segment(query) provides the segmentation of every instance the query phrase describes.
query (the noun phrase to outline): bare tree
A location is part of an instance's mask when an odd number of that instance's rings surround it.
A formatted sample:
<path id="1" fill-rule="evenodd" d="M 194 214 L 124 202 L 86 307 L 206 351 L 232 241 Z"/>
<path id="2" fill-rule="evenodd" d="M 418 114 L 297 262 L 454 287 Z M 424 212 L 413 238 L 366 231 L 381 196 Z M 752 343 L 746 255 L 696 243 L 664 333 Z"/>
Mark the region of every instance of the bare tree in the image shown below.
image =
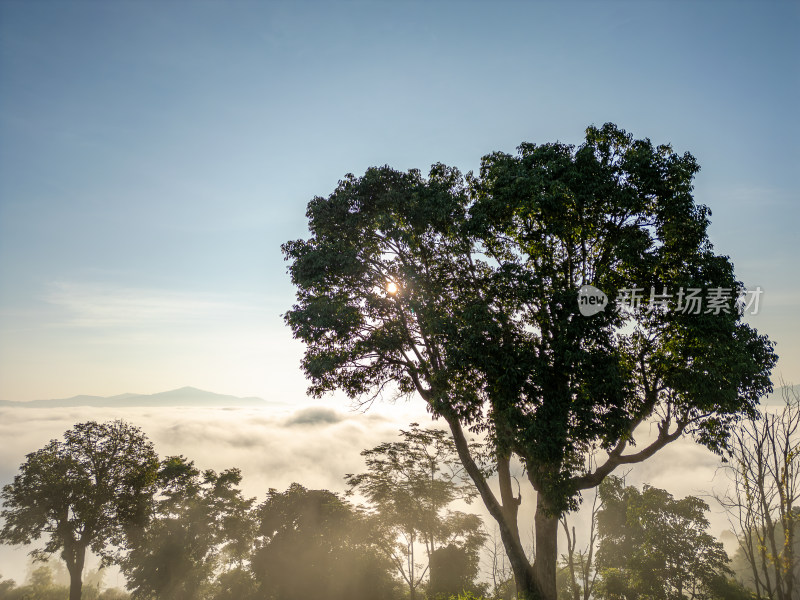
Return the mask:
<path id="1" fill-rule="evenodd" d="M 485 545 L 485 555 L 488 563 L 487 568 L 491 586 L 492 598 L 504 600 L 511 597 L 514 593 L 513 578 L 513 572 L 502 542 L 497 525 L 494 523 L 491 533 L 487 533 Z"/>
<path id="2" fill-rule="evenodd" d="M 597 540 L 596 518 L 597 514 L 602 508 L 602 501 L 598 492 L 592 501 L 591 518 L 588 543 L 586 549 L 577 549 L 577 538 L 574 526 L 569 525 L 566 514 L 561 517 L 560 522 L 566 535 L 567 545 L 567 552 L 562 558 L 569 576 L 569 589 L 572 600 L 588 600 L 592 597 L 592 593 L 597 577 L 597 571 L 594 564 L 594 552 Z"/>
<path id="3" fill-rule="evenodd" d="M 762 409 L 759 414 L 742 422 L 733 434 L 726 469 L 734 485 L 723 496 L 715 496 L 728 513 L 729 520 L 739 540 L 741 552 L 752 570 L 752 582 L 758 597 L 774 600 L 795 600 L 800 589 L 795 538 L 800 521 L 800 509 L 797 505 L 800 498 L 800 395 L 794 386 L 782 385 L 783 407 L 777 411 Z"/>

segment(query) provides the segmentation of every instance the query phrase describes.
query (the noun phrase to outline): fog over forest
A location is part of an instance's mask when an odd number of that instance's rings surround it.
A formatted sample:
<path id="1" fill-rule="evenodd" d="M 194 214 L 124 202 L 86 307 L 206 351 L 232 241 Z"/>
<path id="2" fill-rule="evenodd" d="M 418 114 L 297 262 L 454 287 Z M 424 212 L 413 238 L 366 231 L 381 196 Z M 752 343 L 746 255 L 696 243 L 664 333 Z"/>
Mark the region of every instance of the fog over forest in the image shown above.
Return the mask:
<path id="1" fill-rule="evenodd" d="M 416 421 L 423 426 L 443 426 L 432 420 L 418 401 L 394 404 L 377 403 L 368 411 L 334 409 L 322 402 L 297 408 L 277 403 L 260 408 L 242 407 L 130 407 L 122 409 L 87 407 L 39 408 L 0 408 L 0 484 L 10 483 L 27 454 L 43 446 L 51 439 L 58 438 L 75 423 L 90 420 L 104 421 L 122 419 L 140 427 L 153 442 L 160 457 L 182 454 L 202 467 L 219 471 L 233 467 L 241 468 L 243 476 L 241 487 L 245 496 L 263 500 L 268 488 L 285 489 L 294 481 L 310 489 L 326 489 L 336 492 L 345 492 L 344 474 L 362 471 L 364 464 L 359 452 L 383 442 L 397 440 L 399 430 Z M 646 483 L 669 490 L 676 498 L 709 493 L 713 486 L 724 482 L 724 477 L 717 475 L 718 458 L 704 448 L 685 438 L 670 445 L 651 459 L 631 467 L 627 479 L 628 484 Z M 25 548 L 0 546 L 1 575 L 22 582 L 25 578 L 28 562 Z M 535 507 L 529 487 L 522 485 L 521 531 L 529 531 Z M 718 539 L 728 527 L 724 516 L 711 501 L 710 530 Z M 479 501 L 461 508 L 481 515 L 490 530 L 492 521 Z M 575 521 L 581 537 L 585 536 L 587 513 L 584 509 Z M 114 584 L 118 577 L 113 567 L 105 583 Z"/>

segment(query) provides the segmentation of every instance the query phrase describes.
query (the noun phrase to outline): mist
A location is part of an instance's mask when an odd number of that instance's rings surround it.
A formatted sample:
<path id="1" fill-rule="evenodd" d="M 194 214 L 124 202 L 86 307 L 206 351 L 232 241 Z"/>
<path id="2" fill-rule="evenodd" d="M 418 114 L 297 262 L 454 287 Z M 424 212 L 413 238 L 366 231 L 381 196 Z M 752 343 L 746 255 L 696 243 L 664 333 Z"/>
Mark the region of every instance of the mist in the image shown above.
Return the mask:
<path id="1" fill-rule="evenodd" d="M 362 471 L 364 466 L 360 452 L 383 442 L 397 440 L 399 428 L 407 428 L 410 422 L 418 422 L 424 427 L 443 427 L 444 423 L 433 421 L 419 404 L 377 404 L 365 412 L 353 411 L 339 401 L 331 401 L 329 405 L 268 405 L 262 408 L 133 407 L 120 409 L 88 407 L 58 408 L 32 408 L 0 407 L 0 485 L 10 483 L 27 454 L 35 451 L 79 422 L 121 419 L 141 428 L 153 443 L 159 456 L 184 455 L 202 469 L 222 470 L 234 467 L 242 469 L 242 495 L 263 501 L 269 488 L 283 490 L 295 481 L 310 489 L 326 489 L 340 494 L 346 490 L 344 474 Z M 620 473 L 629 485 L 648 484 L 669 490 L 677 498 L 692 495 L 704 497 L 710 504 L 711 534 L 726 540 L 727 521 L 721 511 L 708 496 L 713 488 L 725 485 L 724 477 L 717 473 L 719 458 L 689 439 L 680 439 L 649 460 Z M 29 560 L 27 547 L 0 546 L 0 576 L 25 581 Z M 536 497 L 524 478 L 521 467 L 516 464 L 516 475 L 520 482 L 523 500 L 520 512 L 520 531 L 531 532 Z M 582 510 L 570 516 L 570 523 L 575 525 L 581 542 L 585 542 L 593 491 L 585 497 Z M 456 503 L 456 509 L 479 513 L 490 533 L 493 522 L 480 501 L 468 506 Z M 114 567 L 106 575 L 106 585 L 124 586 L 124 580 Z M 96 562 L 89 561 L 87 569 L 96 567 Z"/>

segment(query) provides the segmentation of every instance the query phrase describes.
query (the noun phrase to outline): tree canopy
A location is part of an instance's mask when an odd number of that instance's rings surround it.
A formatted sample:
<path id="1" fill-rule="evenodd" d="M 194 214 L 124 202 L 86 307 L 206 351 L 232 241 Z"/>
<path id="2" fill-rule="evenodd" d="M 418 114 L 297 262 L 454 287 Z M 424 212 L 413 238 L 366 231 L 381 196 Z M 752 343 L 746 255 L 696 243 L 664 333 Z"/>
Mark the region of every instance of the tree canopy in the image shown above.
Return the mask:
<path id="1" fill-rule="evenodd" d="M 440 429 L 423 429 L 414 422 L 409 430 L 401 430 L 401 441 L 387 442 L 361 452 L 366 461 L 367 471 L 359 474 L 348 474 L 345 478 L 352 492 L 359 492 L 365 497 L 383 525 L 395 538 L 382 548 L 408 586 L 411 600 L 416 597 L 416 591 L 427 574 L 434 583 L 432 560 L 437 550 L 448 546 L 447 552 L 441 553 L 439 564 L 452 563 L 464 570 L 467 565 L 477 564 L 477 553 L 485 538 L 480 517 L 450 509 L 451 502 L 460 499 L 470 502 L 475 496 L 474 488 L 463 480 L 463 470 L 452 442 L 447 433 Z M 415 547 L 419 542 L 423 545 L 428 564 L 424 566 L 418 560 Z"/>
<path id="2" fill-rule="evenodd" d="M 326 490 L 309 490 L 298 484 L 293 484 L 284 492 L 270 489 L 267 499 L 258 509 L 259 526 L 256 546 L 252 560 L 252 569 L 264 595 L 285 600 L 303 600 L 318 596 L 322 589 L 330 600 L 388 600 L 395 597 L 396 584 L 391 575 L 391 565 L 380 553 L 380 545 L 384 543 L 380 526 L 334 494 Z"/>
<path id="3" fill-rule="evenodd" d="M 153 599 L 190 600 L 201 597 L 208 592 L 214 575 L 230 564 L 241 564 L 252 545 L 254 524 L 249 512 L 254 500 L 243 498 L 237 486 L 242 481 L 239 469 L 229 469 L 218 474 L 212 470 L 199 471 L 192 462 L 181 456 L 173 456 L 162 460 L 158 474 L 158 495 L 154 497 L 146 526 L 129 537 L 128 551 L 122 560 L 121 565 L 134 599 L 145 600 Z"/>
<path id="4" fill-rule="evenodd" d="M 13 544 L 26 544 L 47 536 L 44 548 L 34 552 L 38 557 L 60 552 L 70 574 L 70 600 L 79 600 L 81 596 L 81 579 L 87 548 L 102 557 L 107 564 L 112 558 L 112 545 L 123 545 L 127 528 L 142 524 L 146 516 L 147 502 L 153 491 L 157 468 L 157 459 L 152 446 L 140 429 L 121 421 L 102 423 L 91 421 L 77 424 L 64 434 L 64 441 L 54 440 L 38 451 L 28 454 L 13 482 L 2 489 L 4 527 L 0 533 L 1 542 Z"/>
<path id="5" fill-rule="evenodd" d="M 495 153 L 485 156 L 476 176 L 437 163 L 425 179 L 417 169 L 405 173 L 386 167 L 369 169 L 362 177 L 347 175 L 328 198 L 316 197 L 308 205 L 310 237 L 283 245 L 298 302 L 284 315 L 296 338 L 307 343 L 303 366 L 315 395 L 339 389 L 364 403 L 386 394 L 419 394 L 434 415 L 446 419 L 463 464 L 499 528 L 522 596 L 552 599 L 555 595 L 557 516 L 578 504 L 581 490 L 595 487 L 618 466 L 643 461 L 686 432 L 717 453 L 724 449 L 731 424 L 743 414 L 752 414 L 760 396 L 771 389 L 769 374 L 775 361 L 771 342 L 742 321 L 742 306 L 733 301 L 745 292 L 728 257 L 715 254 L 707 234 L 710 210 L 693 202 L 692 181 L 699 168 L 693 157 L 630 135 L 612 124 L 587 128 L 585 141 L 579 148 L 559 143 L 520 145 L 518 155 Z M 518 456 L 537 495 L 536 560 L 529 565 L 520 542 L 516 517 L 520 499 L 512 493 L 508 467 L 511 456 Z M 466 444 L 464 429 L 488 434 L 500 480 L 499 499 Z M 590 284 L 615 301 L 592 316 L 579 312 L 578 290 Z M 657 426 L 657 437 L 633 451 L 639 425 L 650 422 Z M 598 451 L 607 453 L 605 460 L 589 461 Z"/>
<path id="6" fill-rule="evenodd" d="M 676 501 L 666 490 L 645 485 L 642 491 L 632 486 L 625 486 L 622 479 L 612 476 L 605 480 L 598 489 L 604 506 L 597 514 L 599 541 L 597 564 L 602 580 L 598 586 L 601 598 L 609 600 L 646 597 L 654 600 L 675 598 L 712 599 L 715 580 L 733 573 L 726 565 L 729 560 L 721 544 L 707 533 L 708 521 L 705 515 L 709 505 L 693 495 Z"/>

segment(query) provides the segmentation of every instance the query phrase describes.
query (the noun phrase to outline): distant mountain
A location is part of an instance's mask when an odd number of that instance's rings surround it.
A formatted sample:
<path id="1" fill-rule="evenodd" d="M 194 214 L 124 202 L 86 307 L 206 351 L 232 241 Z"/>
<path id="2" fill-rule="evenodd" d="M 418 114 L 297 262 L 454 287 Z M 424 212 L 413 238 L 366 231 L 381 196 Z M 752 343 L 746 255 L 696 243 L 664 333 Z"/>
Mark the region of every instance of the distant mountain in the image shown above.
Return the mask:
<path id="1" fill-rule="evenodd" d="M 34 408 L 76 407 L 80 406 L 99 407 L 167 407 L 187 406 L 198 407 L 225 407 L 232 406 L 241 407 L 264 406 L 275 404 L 256 397 L 240 397 L 218 394 L 189 387 L 185 387 L 176 390 L 146 395 L 129 393 L 108 397 L 81 395 L 66 399 L 37 400 L 22 402 L 0 400 L 0 406 Z"/>

